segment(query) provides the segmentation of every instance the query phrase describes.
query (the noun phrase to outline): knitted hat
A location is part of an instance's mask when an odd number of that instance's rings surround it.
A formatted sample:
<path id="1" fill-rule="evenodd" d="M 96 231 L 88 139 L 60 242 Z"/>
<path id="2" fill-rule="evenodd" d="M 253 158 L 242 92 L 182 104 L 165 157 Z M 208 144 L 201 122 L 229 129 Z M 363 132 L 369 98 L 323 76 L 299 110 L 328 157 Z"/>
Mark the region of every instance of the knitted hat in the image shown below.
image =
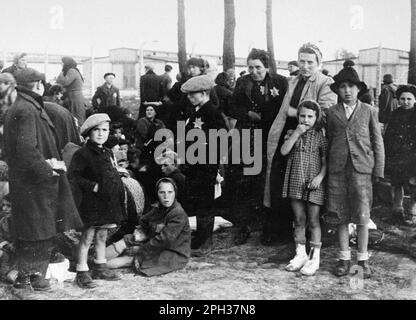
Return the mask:
<path id="1" fill-rule="evenodd" d="M 215 84 L 213 80 L 210 76 L 206 75 L 203 75 L 199 76 L 193 77 L 184 83 L 181 88 L 181 91 L 185 93 L 189 93 L 205 91 L 210 90 L 215 86 Z"/>
<path id="2" fill-rule="evenodd" d="M 96 113 L 88 117 L 81 127 L 80 130 L 81 135 L 86 136 L 89 132 L 92 129 L 100 124 L 104 122 L 111 122 L 111 120 L 107 113 Z"/>

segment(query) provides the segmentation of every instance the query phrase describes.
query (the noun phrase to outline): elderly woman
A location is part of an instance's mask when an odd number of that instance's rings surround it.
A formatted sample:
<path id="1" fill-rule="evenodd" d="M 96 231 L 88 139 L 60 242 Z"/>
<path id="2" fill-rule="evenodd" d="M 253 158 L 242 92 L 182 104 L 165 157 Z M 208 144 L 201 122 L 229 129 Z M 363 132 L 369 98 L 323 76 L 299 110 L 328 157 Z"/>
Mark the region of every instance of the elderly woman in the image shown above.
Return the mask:
<path id="1" fill-rule="evenodd" d="M 84 123 L 86 116 L 86 102 L 82 92 L 84 80 L 79 70 L 75 61 L 72 57 L 63 57 L 62 62 L 63 68 L 57 79 L 57 83 L 63 86 L 67 95 L 68 103 L 68 108 L 77 120 L 80 127 Z"/>
<path id="2" fill-rule="evenodd" d="M 3 70 L 2 73 L 9 73 L 15 76 L 16 72 L 17 72 L 27 67 L 27 54 L 25 53 L 19 53 L 15 55 L 13 59 L 13 65 Z"/>
<path id="3" fill-rule="evenodd" d="M 271 221 L 277 217 L 279 230 L 273 230 L 273 233 L 277 231 L 278 238 L 290 239 L 292 235 L 292 223 L 293 217 L 290 205 L 286 200 L 281 198 L 284 174 L 286 165 L 286 158 L 275 151 L 280 150 L 287 132 L 296 128 L 297 124 L 297 108 L 302 101 L 307 100 L 313 100 L 317 102 L 324 111 L 332 105 L 337 104 L 337 97 L 335 93 L 331 91 L 330 86 L 334 81 L 329 77 L 324 75 L 319 71 L 322 59 L 322 54 L 319 48 L 315 44 L 307 43 L 300 47 L 298 54 L 298 60 L 300 71 L 298 75 L 288 79 L 288 89 L 279 112 L 274 121 L 269 131 L 267 143 L 267 168 L 263 203 L 266 208 L 270 208 L 273 210 L 267 210 Z M 273 241 L 271 234 L 265 235 L 265 243 Z"/>
<path id="4" fill-rule="evenodd" d="M 191 229 L 190 229 L 188 217 L 181 205 L 176 199 L 177 195 L 177 188 L 175 182 L 169 178 L 161 178 L 156 185 L 156 189 L 158 200 L 158 205 L 140 219 L 139 225 L 133 235 L 131 235 L 107 248 L 107 255 L 108 263 L 111 268 L 116 268 L 133 266 L 137 273 L 146 276 L 155 276 L 168 273 L 185 267 L 189 259 L 190 255 Z M 123 252 L 126 254 L 118 257 L 116 256 Z"/>

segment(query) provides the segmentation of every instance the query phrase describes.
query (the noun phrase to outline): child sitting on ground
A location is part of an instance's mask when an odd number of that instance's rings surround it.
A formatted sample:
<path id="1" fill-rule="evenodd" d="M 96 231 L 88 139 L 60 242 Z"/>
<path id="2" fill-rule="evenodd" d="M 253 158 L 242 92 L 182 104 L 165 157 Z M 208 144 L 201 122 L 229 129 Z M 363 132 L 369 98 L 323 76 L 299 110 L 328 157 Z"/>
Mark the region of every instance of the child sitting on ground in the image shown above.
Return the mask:
<path id="1" fill-rule="evenodd" d="M 296 129 L 286 141 L 281 148 L 281 153 L 284 157 L 289 154 L 286 170 L 283 189 L 283 198 L 291 198 L 291 204 L 295 217 L 295 227 L 294 238 L 296 245 L 296 255 L 286 267 L 286 271 L 299 271 L 305 275 L 314 275 L 319 268 L 320 259 L 321 237 L 321 231 L 319 217 L 321 207 L 324 203 L 325 193 L 323 181 L 326 174 L 326 164 L 327 142 L 319 125 L 321 114 L 320 106 L 316 102 L 309 100 L 305 100 L 299 105 L 297 118 L 299 123 Z M 311 249 L 308 257 L 305 247 L 306 241 L 305 228 L 308 220 L 311 233 L 311 239 L 310 243 Z"/>

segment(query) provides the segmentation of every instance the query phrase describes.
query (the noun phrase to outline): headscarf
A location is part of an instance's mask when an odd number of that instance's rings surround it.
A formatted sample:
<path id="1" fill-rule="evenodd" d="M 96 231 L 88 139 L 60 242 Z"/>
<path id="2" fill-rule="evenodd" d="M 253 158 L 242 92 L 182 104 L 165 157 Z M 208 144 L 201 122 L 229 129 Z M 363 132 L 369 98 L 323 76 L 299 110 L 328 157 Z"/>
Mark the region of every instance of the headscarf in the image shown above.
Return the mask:
<path id="1" fill-rule="evenodd" d="M 319 47 L 309 42 L 304 44 L 299 48 L 298 55 L 303 52 L 306 52 L 311 51 L 316 55 L 318 63 L 318 65 L 320 65 L 322 60 L 322 53 L 319 48 Z"/>
<path id="2" fill-rule="evenodd" d="M 62 71 L 64 76 L 66 76 L 67 73 L 71 68 L 77 70 L 81 77 L 84 82 L 84 79 L 81 74 L 78 68 L 77 69 L 77 64 L 75 60 L 71 57 L 66 56 L 61 59 L 64 65 Z"/>

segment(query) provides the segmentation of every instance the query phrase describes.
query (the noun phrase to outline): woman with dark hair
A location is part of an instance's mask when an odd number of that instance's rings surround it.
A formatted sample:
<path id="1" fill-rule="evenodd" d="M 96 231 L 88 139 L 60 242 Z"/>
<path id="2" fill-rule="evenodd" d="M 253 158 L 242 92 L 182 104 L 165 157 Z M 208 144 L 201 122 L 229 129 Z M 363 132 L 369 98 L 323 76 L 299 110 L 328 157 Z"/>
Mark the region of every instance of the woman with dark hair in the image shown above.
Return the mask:
<path id="1" fill-rule="evenodd" d="M 84 123 L 86 116 L 86 102 L 82 92 L 84 80 L 79 70 L 75 61 L 72 57 L 62 57 L 62 63 L 63 67 L 62 71 L 56 80 L 58 84 L 62 85 L 64 87 L 67 94 L 68 103 L 68 107 L 71 112 L 77 120 L 80 127 Z"/>
<path id="2" fill-rule="evenodd" d="M 217 75 L 215 81 L 216 85 L 214 89 L 219 101 L 218 109 L 225 121 L 228 129 L 231 129 L 229 121 L 227 116 L 230 114 L 230 108 L 231 100 L 233 93 L 229 85 L 230 81 L 230 76 L 226 72 L 222 72 Z"/>

